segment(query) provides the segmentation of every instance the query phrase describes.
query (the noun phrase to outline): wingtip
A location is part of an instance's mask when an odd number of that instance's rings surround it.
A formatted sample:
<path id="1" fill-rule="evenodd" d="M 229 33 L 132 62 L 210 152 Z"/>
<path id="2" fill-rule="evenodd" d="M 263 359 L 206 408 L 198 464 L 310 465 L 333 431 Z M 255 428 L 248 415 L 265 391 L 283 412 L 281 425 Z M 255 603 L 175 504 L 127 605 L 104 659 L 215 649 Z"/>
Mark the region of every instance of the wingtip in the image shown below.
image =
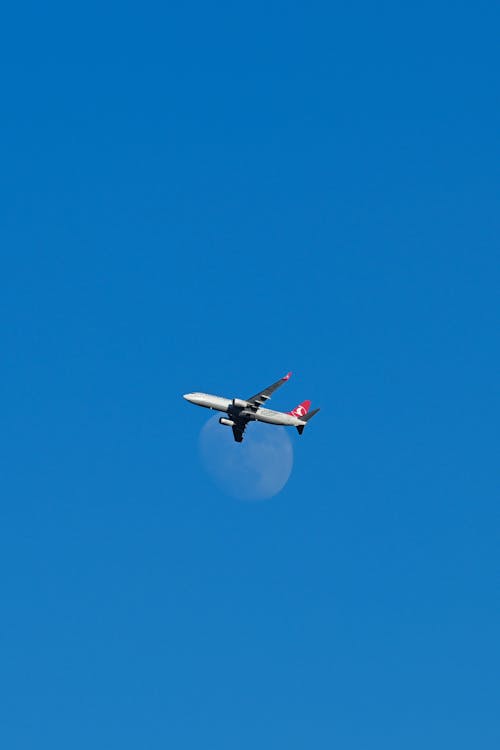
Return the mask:
<path id="1" fill-rule="evenodd" d="M 288 372 L 282 379 L 285 381 L 289 380 L 292 374 L 292 372 Z"/>

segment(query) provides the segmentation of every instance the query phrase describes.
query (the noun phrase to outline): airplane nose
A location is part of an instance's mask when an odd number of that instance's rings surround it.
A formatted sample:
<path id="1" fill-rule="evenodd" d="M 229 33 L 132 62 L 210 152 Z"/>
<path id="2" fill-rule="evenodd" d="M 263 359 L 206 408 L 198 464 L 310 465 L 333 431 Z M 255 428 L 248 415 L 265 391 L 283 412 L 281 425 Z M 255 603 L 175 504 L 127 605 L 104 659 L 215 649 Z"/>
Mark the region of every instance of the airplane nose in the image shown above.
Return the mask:
<path id="1" fill-rule="evenodd" d="M 193 395 L 192 393 L 188 393 L 183 395 L 183 398 L 190 402 L 194 401 L 193 400 Z"/>

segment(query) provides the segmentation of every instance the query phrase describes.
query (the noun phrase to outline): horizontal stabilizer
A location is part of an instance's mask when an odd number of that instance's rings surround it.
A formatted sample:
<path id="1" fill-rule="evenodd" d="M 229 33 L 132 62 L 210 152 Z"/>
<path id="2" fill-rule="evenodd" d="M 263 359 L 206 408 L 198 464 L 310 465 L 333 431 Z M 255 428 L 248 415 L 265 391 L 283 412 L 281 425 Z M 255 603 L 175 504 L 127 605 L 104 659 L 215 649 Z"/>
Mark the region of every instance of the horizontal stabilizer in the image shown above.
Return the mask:
<path id="1" fill-rule="evenodd" d="M 317 408 L 305 415 L 302 419 L 307 422 L 308 421 L 317 414 L 320 410 L 320 408 Z"/>
<path id="2" fill-rule="evenodd" d="M 299 418 L 306 423 L 320 411 L 320 408 L 317 408 L 302 417 Z M 306 425 L 300 425 L 296 428 L 299 434 L 301 436 Z"/>

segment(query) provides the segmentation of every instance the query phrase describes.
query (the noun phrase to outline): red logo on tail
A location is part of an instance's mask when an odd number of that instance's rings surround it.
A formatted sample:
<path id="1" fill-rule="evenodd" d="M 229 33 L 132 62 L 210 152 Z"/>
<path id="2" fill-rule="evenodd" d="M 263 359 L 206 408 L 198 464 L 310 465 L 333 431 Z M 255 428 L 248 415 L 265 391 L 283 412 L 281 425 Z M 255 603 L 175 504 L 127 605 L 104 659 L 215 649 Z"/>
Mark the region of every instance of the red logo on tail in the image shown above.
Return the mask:
<path id="1" fill-rule="evenodd" d="M 291 411 L 290 410 L 289 414 L 300 419 L 306 415 L 309 410 L 311 404 L 311 400 L 305 400 Z"/>

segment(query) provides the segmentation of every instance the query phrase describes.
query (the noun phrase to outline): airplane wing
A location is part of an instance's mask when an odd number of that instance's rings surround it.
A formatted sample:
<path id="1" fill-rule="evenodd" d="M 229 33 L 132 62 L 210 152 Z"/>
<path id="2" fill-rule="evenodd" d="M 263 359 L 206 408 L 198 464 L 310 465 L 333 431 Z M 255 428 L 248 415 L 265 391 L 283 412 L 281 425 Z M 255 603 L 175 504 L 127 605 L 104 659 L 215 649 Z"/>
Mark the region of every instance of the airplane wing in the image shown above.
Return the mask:
<path id="1" fill-rule="evenodd" d="M 291 371 L 289 373 L 273 384 L 269 386 L 262 391 L 256 394 L 247 400 L 250 405 L 250 408 L 257 408 L 265 404 L 271 397 L 273 393 L 287 381 L 288 381 L 291 376 Z"/>
<path id="2" fill-rule="evenodd" d="M 242 442 L 244 433 L 249 420 L 238 420 L 232 427 L 233 435 L 236 442 Z"/>

